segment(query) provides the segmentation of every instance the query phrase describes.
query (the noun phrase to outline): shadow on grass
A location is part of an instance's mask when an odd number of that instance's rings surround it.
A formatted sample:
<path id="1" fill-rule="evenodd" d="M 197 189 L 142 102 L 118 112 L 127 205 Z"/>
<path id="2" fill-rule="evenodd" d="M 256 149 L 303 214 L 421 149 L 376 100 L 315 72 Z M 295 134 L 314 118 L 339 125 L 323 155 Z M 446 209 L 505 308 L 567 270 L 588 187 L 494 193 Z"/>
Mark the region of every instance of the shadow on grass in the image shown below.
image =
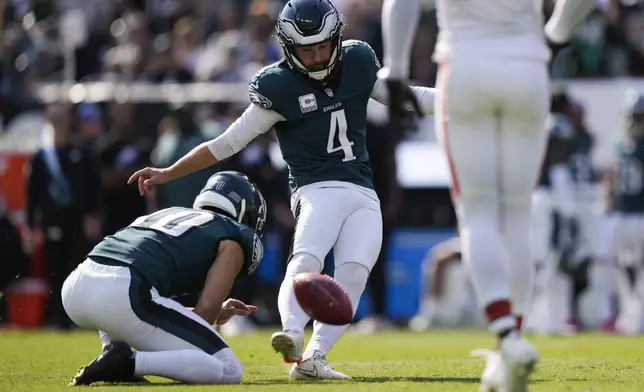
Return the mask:
<path id="1" fill-rule="evenodd" d="M 245 385 L 259 385 L 282 384 L 311 384 L 328 383 L 337 384 L 360 383 L 375 383 L 398 382 L 431 383 L 443 383 L 447 382 L 462 383 L 477 383 L 481 380 L 479 378 L 439 377 L 405 376 L 397 376 L 393 377 L 355 377 L 350 380 L 320 380 L 318 379 L 292 380 L 284 378 L 275 379 L 255 380 L 242 383 Z"/>
<path id="2" fill-rule="evenodd" d="M 262 379 L 249 381 L 245 381 L 239 386 L 250 385 L 279 385 L 318 384 L 341 384 L 364 383 L 410 382 L 413 383 L 465 383 L 476 384 L 480 382 L 480 378 L 464 377 L 441 377 L 419 376 L 396 376 L 394 377 L 356 377 L 349 380 L 326 380 L 314 379 L 294 380 L 286 378 Z M 161 382 L 148 384 L 132 383 L 105 383 L 100 385 L 108 386 L 133 387 L 147 387 L 145 388 L 178 386 L 187 387 L 192 386 L 178 382 Z M 550 381 L 548 380 L 531 380 L 529 384 L 537 384 Z M 588 381 L 579 379 L 568 379 L 567 381 Z M 200 385 L 192 385 L 196 387 Z"/>

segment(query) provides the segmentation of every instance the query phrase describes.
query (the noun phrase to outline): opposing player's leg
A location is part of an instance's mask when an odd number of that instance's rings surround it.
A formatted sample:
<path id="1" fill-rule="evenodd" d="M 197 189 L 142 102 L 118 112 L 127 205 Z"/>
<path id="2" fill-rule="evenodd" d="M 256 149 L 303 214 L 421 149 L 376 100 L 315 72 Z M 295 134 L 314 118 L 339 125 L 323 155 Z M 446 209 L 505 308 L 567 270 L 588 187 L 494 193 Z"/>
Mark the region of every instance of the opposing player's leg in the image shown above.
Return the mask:
<path id="1" fill-rule="evenodd" d="M 487 317 L 490 330 L 496 335 L 504 337 L 516 327 L 510 303 L 509 272 L 509 260 L 500 235 L 499 218 L 499 170 L 500 144 L 498 140 L 497 122 L 494 98 L 482 92 L 491 90 L 486 84 L 485 70 L 479 69 L 474 70 L 469 66 L 472 62 L 452 61 L 451 65 L 441 64 L 438 77 L 442 96 L 437 102 L 435 122 L 439 140 L 445 149 L 452 175 L 452 195 L 458 219 L 462 245 L 463 262 L 470 274 L 479 305 Z"/>
<path id="2" fill-rule="evenodd" d="M 282 323 L 282 331 L 274 334 L 271 339 L 271 344 L 274 350 L 280 354 L 287 363 L 296 362 L 301 359 L 304 334 L 304 329 L 309 319 L 297 301 L 293 287 L 293 279 L 296 274 L 308 272 L 320 272 L 324 265 L 324 259 L 336 241 L 347 213 L 345 209 L 347 204 L 343 198 L 342 188 L 321 187 L 318 183 L 300 189 L 295 197 L 294 214 L 296 218 L 296 227 L 293 239 L 292 251 L 284 279 L 280 287 L 278 298 L 278 306 Z"/>
<path id="3" fill-rule="evenodd" d="M 485 310 L 490 330 L 498 336 L 498 351 L 476 352 L 487 357 L 488 365 L 482 377 L 482 385 L 512 392 L 525 390 L 528 377 L 538 356 L 533 347 L 520 336 L 511 304 L 518 303 L 520 311 L 527 295 L 518 292 L 516 283 L 519 279 L 531 285 L 532 265 L 529 250 L 530 201 L 538 170 L 545 141 L 531 146 L 537 150 L 528 159 L 524 174 L 522 167 L 523 157 L 506 162 L 502 122 L 508 113 L 506 106 L 508 97 L 526 96 L 532 93 L 529 85 L 520 82 L 528 78 L 532 84 L 542 82 L 538 76 L 545 72 L 544 65 L 533 81 L 534 70 L 526 68 L 493 58 L 477 58 L 453 62 L 450 70 L 441 69 L 440 77 L 444 102 L 437 117 L 438 125 L 443 127 L 443 142 L 447 149 L 454 175 L 455 204 L 459 220 L 465 265 L 470 269 L 473 285 L 477 293 L 479 305 Z M 523 173 L 530 186 L 517 185 L 522 190 L 515 195 L 507 194 L 510 173 L 503 169 L 511 165 L 516 174 Z M 511 224 L 515 230 L 524 230 L 515 249 L 508 249 L 506 235 L 509 217 L 518 221 Z M 523 256 L 525 264 L 510 267 L 511 260 Z M 520 136 L 534 142 L 536 136 L 529 133 Z M 445 115 L 449 120 L 449 128 L 443 124 Z M 531 105 L 522 110 L 532 110 Z"/>
<path id="4" fill-rule="evenodd" d="M 500 145 L 500 209 L 499 222 L 504 249 L 508 252 L 510 264 L 510 289 L 512 310 L 517 319 L 517 329 L 520 329 L 521 320 L 531 301 L 533 291 L 534 269 L 530 249 L 530 229 L 532 194 L 539 174 L 547 140 L 545 124 L 549 103 L 549 81 L 545 65 L 539 62 L 517 60 L 511 59 L 503 70 L 504 83 L 497 87 L 499 93 L 503 98 L 501 113 L 499 121 Z M 538 358 L 538 354 L 532 345 L 514 331 L 506 338 L 500 340 L 499 349 L 504 362 L 505 386 L 508 391 L 526 391 L 529 377 Z"/>
<path id="5" fill-rule="evenodd" d="M 340 232 L 334 251 L 335 268 L 334 277 L 346 291 L 352 304 L 354 314 L 356 312 L 370 272 L 378 257 L 382 240 L 382 218 L 377 198 L 374 193 L 372 198 L 347 189 L 347 198 L 357 197 L 365 199 L 365 207 L 359 208 L 346 218 Z M 326 355 L 345 331 L 347 326 L 334 326 L 315 321 L 313 334 L 304 353 L 301 362 L 291 368 L 290 376 L 294 378 L 349 378 L 348 376 L 331 368 L 326 361 Z"/>
<path id="6" fill-rule="evenodd" d="M 522 318 L 530 304 L 533 291 L 534 269 L 530 243 L 531 209 L 533 191 L 539 175 L 547 143 L 546 122 L 549 106 L 549 81 L 546 66 L 539 62 L 516 60 L 504 70 L 504 76 L 508 82 L 500 87 L 504 96 L 503 113 L 499 123 L 502 160 L 501 171 L 501 182 L 502 190 L 500 223 L 503 243 L 509 254 L 512 309 L 517 318 L 520 327 Z"/>
<path id="7" fill-rule="evenodd" d="M 71 318 L 82 327 L 103 331 L 113 339 L 110 346 L 97 358 L 81 370 L 72 381 L 72 385 L 85 385 L 100 381 L 123 381 L 135 376 L 155 375 L 189 383 L 212 384 L 241 382 L 242 372 L 241 364 L 215 329 L 197 315 L 177 302 L 160 296 L 148 282 L 126 267 L 105 266 L 88 260 L 84 262 L 70 278 L 63 289 L 64 306 Z M 131 346 L 140 351 L 133 352 Z"/>

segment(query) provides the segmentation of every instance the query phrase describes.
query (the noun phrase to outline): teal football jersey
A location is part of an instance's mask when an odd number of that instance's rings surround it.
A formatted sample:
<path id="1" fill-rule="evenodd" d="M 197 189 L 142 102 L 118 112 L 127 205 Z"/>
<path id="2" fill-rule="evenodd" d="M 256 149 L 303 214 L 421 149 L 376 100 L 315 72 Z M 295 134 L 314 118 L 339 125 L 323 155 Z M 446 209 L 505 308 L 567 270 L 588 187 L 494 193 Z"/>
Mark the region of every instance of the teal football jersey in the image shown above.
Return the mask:
<path id="1" fill-rule="evenodd" d="M 289 167 L 290 185 L 293 191 L 302 186 L 320 181 L 342 181 L 372 188 L 372 173 L 366 146 L 366 124 L 367 106 L 380 66 L 375 54 L 368 44 L 362 41 L 350 40 L 342 43 L 342 59 L 338 73 L 339 82 L 326 85 L 314 81 L 291 69 L 284 60 L 264 68 L 255 75 L 250 84 L 249 91 L 251 102 L 263 108 L 276 111 L 285 119 L 274 126 L 283 157 Z"/>
<path id="2" fill-rule="evenodd" d="M 203 289 L 208 271 L 214 262 L 221 242 L 225 240 L 231 240 L 239 243 L 245 254 L 245 272 L 254 270 L 263 257 L 263 248 L 261 240 L 250 228 L 224 216 L 208 211 L 177 207 L 171 207 L 137 219 L 129 226 L 105 238 L 87 255 L 98 262 L 103 259 L 129 266 L 137 271 L 153 285 L 163 297 L 198 292 Z"/>

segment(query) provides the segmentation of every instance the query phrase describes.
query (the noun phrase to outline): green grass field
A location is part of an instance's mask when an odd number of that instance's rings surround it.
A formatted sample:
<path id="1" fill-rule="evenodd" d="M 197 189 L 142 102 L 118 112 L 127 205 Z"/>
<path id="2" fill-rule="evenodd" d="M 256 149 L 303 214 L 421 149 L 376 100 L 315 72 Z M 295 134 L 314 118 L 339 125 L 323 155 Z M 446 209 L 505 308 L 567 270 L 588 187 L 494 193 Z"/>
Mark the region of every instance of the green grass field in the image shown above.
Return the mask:
<path id="1" fill-rule="evenodd" d="M 242 385 L 226 386 L 186 386 L 152 378 L 158 384 L 149 386 L 117 385 L 84 387 L 102 391 L 234 391 L 304 391 L 347 392 L 370 391 L 478 391 L 478 378 L 483 368 L 482 360 L 468 356 L 470 349 L 492 346 L 493 342 L 489 335 L 481 332 L 452 332 L 438 331 L 425 334 L 391 333 L 366 337 L 347 335 L 339 342 L 329 357 L 330 364 L 354 377 L 350 382 L 297 382 L 286 379 L 287 368 L 269 346 L 269 331 L 228 341 L 245 366 L 245 376 Z M 531 391 L 557 392 L 582 391 L 613 392 L 644 391 L 644 338 L 614 336 L 582 335 L 577 337 L 533 338 L 543 357 L 534 376 Z M 20 332 L 2 331 L 0 335 L 0 391 L 20 392 L 43 391 L 69 391 L 67 384 L 79 367 L 99 354 L 100 344 L 97 334 L 82 332 L 64 334 L 52 332 Z"/>

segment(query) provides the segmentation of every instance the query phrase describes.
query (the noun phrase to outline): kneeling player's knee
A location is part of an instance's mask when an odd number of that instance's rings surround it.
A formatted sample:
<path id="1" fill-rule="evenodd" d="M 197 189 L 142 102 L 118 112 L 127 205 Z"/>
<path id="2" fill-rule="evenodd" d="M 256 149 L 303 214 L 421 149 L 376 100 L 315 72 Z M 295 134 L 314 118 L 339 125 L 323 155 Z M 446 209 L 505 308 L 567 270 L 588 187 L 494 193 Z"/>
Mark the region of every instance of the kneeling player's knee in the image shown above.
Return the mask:
<path id="1" fill-rule="evenodd" d="M 231 349 L 227 348 L 216 353 L 214 356 L 223 363 L 223 372 L 222 383 L 227 384 L 237 384 L 241 383 L 242 378 L 243 374 L 243 367 L 241 363 Z"/>
<path id="2" fill-rule="evenodd" d="M 294 276 L 300 273 L 313 272 L 319 273 L 323 267 L 323 261 L 321 261 L 313 255 L 306 253 L 298 253 L 293 256 L 289 262 L 287 267 L 286 274 L 288 276 Z"/>
<path id="3" fill-rule="evenodd" d="M 243 367 L 240 361 L 236 357 L 232 357 L 234 358 L 229 359 L 229 362 L 225 364 L 224 372 L 223 383 L 236 384 L 242 383 L 241 382 L 243 374 Z"/>
<path id="4" fill-rule="evenodd" d="M 357 262 L 346 262 L 336 267 L 334 274 L 334 278 L 340 283 L 347 293 L 351 301 L 354 313 L 357 309 L 361 296 L 365 288 L 370 272 L 365 266 Z"/>

